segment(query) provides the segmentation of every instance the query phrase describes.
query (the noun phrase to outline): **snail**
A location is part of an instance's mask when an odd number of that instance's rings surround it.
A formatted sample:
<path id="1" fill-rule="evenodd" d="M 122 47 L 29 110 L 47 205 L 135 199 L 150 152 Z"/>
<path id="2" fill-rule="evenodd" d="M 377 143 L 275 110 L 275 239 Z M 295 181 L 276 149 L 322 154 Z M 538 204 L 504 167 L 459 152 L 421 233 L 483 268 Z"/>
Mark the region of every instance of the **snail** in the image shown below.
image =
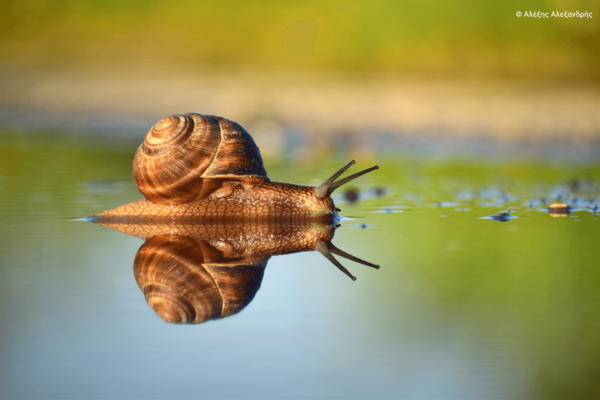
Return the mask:
<path id="1" fill-rule="evenodd" d="M 149 305 L 166 322 L 195 324 L 226 317 L 238 313 L 251 302 L 260 287 L 267 263 L 271 256 L 316 250 L 320 252 L 352 279 L 356 279 L 334 258 L 333 254 L 376 268 L 380 267 L 341 251 L 331 243 L 337 225 L 324 222 L 306 220 L 291 222 L 253 221 L 242 223 L 156 223 L 152 224 L 116 221 L 95 222 L 96 223 L 146 240 L 136 255 L 134 263 L 134 276 Z"/>
<path id="2" fill-rule="evenodd" d="M 249 133 L 238 124 L 221 117 L 188 113 L 173 115 L 162 119 L 150 129 L 134 158 L 133 173 L 135 183 L 145 198 L 92 216 L 91 220 L 128 219 L 152 221 L 169 220 L 241 220 L 264 219 L 279 220 L 312 219 L 334 217 L 338 210 L 330 196 L 335 190 L 346 183 L 378 168 L 378 165 L 342 179 L 337 180 L 354 162 L 347 164 L 318 187 L 313 187 L 273 182 L 267 176 L 259 150 Z"/>

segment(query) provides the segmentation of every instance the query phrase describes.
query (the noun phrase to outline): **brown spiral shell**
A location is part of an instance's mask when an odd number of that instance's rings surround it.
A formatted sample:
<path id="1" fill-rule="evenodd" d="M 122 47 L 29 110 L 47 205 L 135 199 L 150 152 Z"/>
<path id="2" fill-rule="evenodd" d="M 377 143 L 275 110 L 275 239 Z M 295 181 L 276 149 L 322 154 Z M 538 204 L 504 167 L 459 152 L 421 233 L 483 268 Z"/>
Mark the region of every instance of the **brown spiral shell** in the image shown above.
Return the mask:
<path id="1" fill-rule="evenodd" d="M 211 193 L 220 188 L 224 180 L 245 180 L 268 179 L 259 150 L 252 138 L 239 124 L 217 116 L 209 116 L 193 113 L 188 113 L 184 115 L 176 114 L 162 119 L 151 128 L 136 154 L 133 164 L 133 174 L 136 185 L 148 200 L 158 204 L 180 204 L 207 197 Z"/>
<path id="2" fill-rule="evenodd" d="M 195 324 L 232 315 L 242 310 L 254 297 L 260 286 L 269 255 L 258 261 L 245 260 L 241 254 L 226 254 L 205 241 L 179 235 L 163 234 L 149 238 L 139 250 L 134 260 L 134 274 L 139 287 L 143 292 L 149 305 L 165 322 Z"/>

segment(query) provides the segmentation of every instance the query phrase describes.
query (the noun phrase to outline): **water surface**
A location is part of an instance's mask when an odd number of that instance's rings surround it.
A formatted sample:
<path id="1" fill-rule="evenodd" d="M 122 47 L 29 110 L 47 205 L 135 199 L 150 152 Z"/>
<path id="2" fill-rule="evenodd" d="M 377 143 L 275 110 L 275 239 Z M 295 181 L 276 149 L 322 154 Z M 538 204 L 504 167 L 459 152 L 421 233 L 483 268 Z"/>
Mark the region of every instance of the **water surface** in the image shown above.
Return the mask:
<path id="1" fill-rule="evenodd" d="M 0 141 L 0 398 L 339 398 L 510 399 L 597 398 L 600 393 L 595 381 L 600 369 L 600 290 L 597 252 L 600 217 L 592 211 L 600 202 L 600 166 L 550 161 L 413 158 L 358 159 L 356 170 L 378 163 L 381 169 L 352 183 L 355 192 L 347 196 L 344 187 L 334 195 L 344 217 L 332 242 L 338 247 L 382 267 L 377 270 L 346 260 L 341 261 L 357 279 L 354 283 L 316 251 L 270 257 L 260 288 L 250 303 L 238 314 L 196 325 L 166 324 L 148 305 L 134 278 L 133 261 L 143 240 L 77 219 L 141 198 L 131 179 L 132 147 L 96 147 L 65 136 L 56 142 L 38 138 Z M 343 155 L 327 162 L 306 164 L 291 158 L 265 160 L 271 180 L 316 185 L 349 160 Z M 552 215 L 546 210 L 554 202 L 570 204 L 573 209 L 569 215 Z M 513 218 L 484 218 L 505 212 Z"/>

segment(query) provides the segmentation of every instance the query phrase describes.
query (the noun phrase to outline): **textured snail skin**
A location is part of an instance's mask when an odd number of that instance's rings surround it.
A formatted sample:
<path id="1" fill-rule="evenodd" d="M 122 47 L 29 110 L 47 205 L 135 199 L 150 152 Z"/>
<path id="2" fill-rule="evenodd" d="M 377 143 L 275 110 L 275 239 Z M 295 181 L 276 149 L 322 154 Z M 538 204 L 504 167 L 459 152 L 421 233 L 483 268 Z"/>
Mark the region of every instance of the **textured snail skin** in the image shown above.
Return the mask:
<path id="1" fill-rule="evenodd" d="M 176 220 L 180 221 L 189 220 L 200 220 L 204 221 L 217 220 L 259 220 L 263 219 L 276 220 L 316 219 L 335 216 L 335 206 L 332 199 L 328 196 L 320 198 L 316 196 L 316 188 L 275 182 L 266 182 L 258 186 L 248 188 L 236 181 L 231 181 L 231 193 L 215 192 L 205 199 L 197 200 L 178 205 L 167 205 L 157 204 L 145 199 L 138 200 L 124 205 L 95 215 L 90 218 L 99 220 L 112 219 L 139 220 L 147 221 Z"/>
<path id="2" fill-rule="evenodd" d="M 204 241 L 234 257 L 238 257 L 242 254 L 247 258 L 254 254 L 267 255 L 278 255 L 315 250 L 319 242 L 330 242 L 333 238 L 335 230 L 334 225 L 328 219 L 320 221 L 293 221 L 274 223 L 270 221 L 249 221 L 237 223 L 193 223 L 137 223 L 132 221 L 126 222 L 119 220 L 99 220 L 94 223 L 138 238 L 147 239 L 163 235 L 175 235 L 184 236 Z"/>

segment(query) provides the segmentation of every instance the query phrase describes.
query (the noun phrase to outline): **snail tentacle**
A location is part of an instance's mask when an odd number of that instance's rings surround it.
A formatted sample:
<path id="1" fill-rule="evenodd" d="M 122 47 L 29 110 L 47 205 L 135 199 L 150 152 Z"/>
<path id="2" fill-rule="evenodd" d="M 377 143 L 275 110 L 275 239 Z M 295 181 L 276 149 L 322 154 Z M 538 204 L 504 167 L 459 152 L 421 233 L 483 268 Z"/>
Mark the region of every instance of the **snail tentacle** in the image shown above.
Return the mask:
<path id="1" fill-rule="evenodd" d="M 327 191 L 329 195 L 338 188 L 343 185 L 361 176 L 374 170 L 380 169 L 377 165 L 375 166 L 359 172 L 340 180 L 335 182 L 329 187 L 328 191 Z"/>
<path id="2" fill-rule="evenodd" d="M 335 180 L 344 173 L 351 165 L 355 164 L 355 160 L 353 160 L 334 174 L 322 184 L 316 188 L 316 193 L 317 197 L 322 198 L 331 195 L 336 189 L 345 184 L 363 175 L 379 168 L 377 165 L 368 169 L 364 170 L 342 179 L 338 181 Z"/>
<path id="3" fill-rule="evenodd" d="M 317 197 L 321 198 L 327 196 L 329 188 L 339 176 L 345 172 L 349 167 L 355 164 L 355 160 L 351 160 L 350 162 L 335 173 L 328 179 L 318 187 L 317 187 L 316 191 Z"/>

